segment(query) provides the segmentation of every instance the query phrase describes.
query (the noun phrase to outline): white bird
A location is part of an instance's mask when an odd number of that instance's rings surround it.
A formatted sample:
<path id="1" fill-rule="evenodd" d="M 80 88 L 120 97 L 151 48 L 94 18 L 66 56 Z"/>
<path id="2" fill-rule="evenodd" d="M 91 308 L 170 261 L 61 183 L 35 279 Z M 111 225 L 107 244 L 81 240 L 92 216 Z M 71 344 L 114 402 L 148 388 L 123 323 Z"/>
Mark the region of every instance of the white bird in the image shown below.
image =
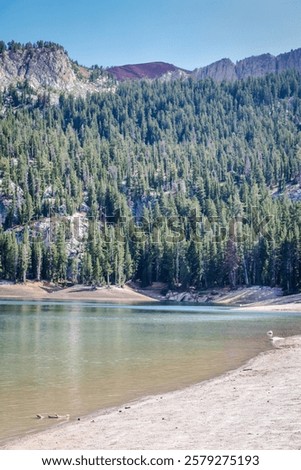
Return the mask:
<path id="1" fill-rule="evenodd" d="M 267 332 L 267 334 L 273 343 L 277 341 L 285 339 L 282 337 L 278 337 L 273 335 L 273 330 L 272 332 L 271 330 Z"/>

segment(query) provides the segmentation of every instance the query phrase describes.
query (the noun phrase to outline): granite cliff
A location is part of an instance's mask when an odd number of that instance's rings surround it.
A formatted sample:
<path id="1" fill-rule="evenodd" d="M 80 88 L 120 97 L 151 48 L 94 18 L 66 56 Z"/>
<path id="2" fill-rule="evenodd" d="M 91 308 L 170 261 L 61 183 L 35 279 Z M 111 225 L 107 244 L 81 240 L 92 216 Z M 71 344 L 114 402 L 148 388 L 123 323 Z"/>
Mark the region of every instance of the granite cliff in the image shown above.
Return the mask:
<path id="1" fill-rule="evenodd" d="M 112 88 L 112 78 L 107 72 L 100 68 L 95 68 L 91 69 L 80 66 L 75 62 L 71 61 L 66 51 L 60 46 L 56 44 L 40 41 L 39 43 L 22 45 L 14 42 L 9 43 L 7 47 L 3 42 L 0 51 L 0 91 L 11 85 L 15 85 L 26 82 L 35 92 L 41 92 L 44 90 L 51 91 L 52 94 L 64 92 L 71 93 L 79 96 L 83 96 L 88 92 L 101 91 Z"/>
<path id="2" fill-rule="evenodd" d="M 279 73 L 291 69 L 301 72 L 301 48 L 275 56 L 267 53 L 257 56 L 253 56 L 239 61 L 234 64 L 230 59 L 224 58 L 205 67 L 195 69 L 191 74 L 192 77 L 199 79 L 204 79 L 209 77 L 217 81 L 230 81 L 240 79 L 245 79 L 249 77 L 258 77 L 263 76 L 269 73 Z"/>

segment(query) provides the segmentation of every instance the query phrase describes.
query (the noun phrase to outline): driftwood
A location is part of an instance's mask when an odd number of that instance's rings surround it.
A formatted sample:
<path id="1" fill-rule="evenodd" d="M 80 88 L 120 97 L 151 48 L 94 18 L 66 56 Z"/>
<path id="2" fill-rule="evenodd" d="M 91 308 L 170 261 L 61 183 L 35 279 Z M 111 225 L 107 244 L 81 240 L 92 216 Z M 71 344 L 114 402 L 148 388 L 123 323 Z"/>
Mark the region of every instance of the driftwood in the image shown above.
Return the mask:
<path id="1" fill-rule="evenodd" d="M 67 419 L 71 416 L 69 414 L 63 415 L 53 414 L 49 414 L 46 416 L 40 414 L 36 414 L 36 418 L 39 419 L 44 419 L 46 417 L 50 419 Z"/>

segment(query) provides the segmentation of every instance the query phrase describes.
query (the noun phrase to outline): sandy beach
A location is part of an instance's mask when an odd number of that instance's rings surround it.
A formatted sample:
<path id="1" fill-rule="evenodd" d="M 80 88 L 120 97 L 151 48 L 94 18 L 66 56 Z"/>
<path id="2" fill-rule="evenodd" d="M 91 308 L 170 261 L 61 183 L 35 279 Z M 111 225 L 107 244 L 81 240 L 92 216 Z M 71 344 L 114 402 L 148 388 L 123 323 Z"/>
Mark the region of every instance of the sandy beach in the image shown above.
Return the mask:
<path id="1" fill-rule="evenodd" d="M 3 448 L 8 449 L 156 449 L 261 449 L 267 450 L 280 449 L 301 449 L 301 336 L 294 336 L 280 341 L 268 351 L 261 354 L 238 369 L 211 380 L 174 392 L 150 397 L 101 412 L 92 416 L 75 418 L 69 422 L 61 423 L 46 431 L 8 442 Z"/>
<path id="2" fill-rule="evenodd" d="M 114 303 L 145 302 L 156 301 L 155 299 L 136 291 L 128 286 L 120 287 L 113 286 L 108 288 L 107 287 L 99 288 L 92 290 L 90 286 L 79 285 L 75 285 L 71 287 L 63 288 L 58 288 L 47 283 L 39 282 L 28 282 L 25 284 L 1 283 L 0 286 L 0 298 L 20 300 L 36 300 L 59 301 L 88 301 Z"/>

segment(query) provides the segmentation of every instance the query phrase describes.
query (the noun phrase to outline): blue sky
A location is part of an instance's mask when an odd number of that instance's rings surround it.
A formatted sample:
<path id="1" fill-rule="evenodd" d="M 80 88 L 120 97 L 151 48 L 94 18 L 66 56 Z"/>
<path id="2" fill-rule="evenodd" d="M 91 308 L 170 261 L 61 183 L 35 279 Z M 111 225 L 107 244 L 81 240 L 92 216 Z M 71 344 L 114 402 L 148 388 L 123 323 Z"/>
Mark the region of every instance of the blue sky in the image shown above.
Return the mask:
<path id="1" fill-rule="evenodd" d="M 234 61 L 266 52 L 277 54 L 301 47 L 301 0 L 112 0 L 0 0 L 0 39 L 7 42 L 12 39 L 22 42 L 34 42 L 40 39 L 61 43 L 69 53 L 70 57 L 87 66 L 95 64 L 106 66 L 155 61 L 166 61 L 188 69 L 206 65 L 223 57 L 229 57 Z"/>

